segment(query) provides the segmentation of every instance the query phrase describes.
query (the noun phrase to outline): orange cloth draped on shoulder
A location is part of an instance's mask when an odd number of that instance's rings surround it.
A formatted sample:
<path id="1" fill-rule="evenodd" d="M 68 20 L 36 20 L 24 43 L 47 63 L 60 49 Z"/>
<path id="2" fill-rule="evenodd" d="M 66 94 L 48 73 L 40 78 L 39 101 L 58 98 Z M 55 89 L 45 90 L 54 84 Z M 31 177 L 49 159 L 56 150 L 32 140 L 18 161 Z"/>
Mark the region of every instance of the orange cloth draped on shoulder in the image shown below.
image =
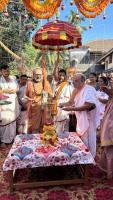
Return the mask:
<path id="1" fill-rule="evenodd" d="M 58 91 L 56 87 L 56 89 L 57 91 L 55 95 L 54 103 L 52 107 L 52 112 L 56 115 L 57 114 L 57 110 L 58 100 L 61 94 L 64 87 L 67 83 L 67 81 L 62 82 L 59 86 L 58 84 Z"/>
<path id="2" fill-rule="evenodd" d="M 62 90 L 67 83 L 67 81 L 62 82 L 58 87 L 58 90 L 56 94 L 56 99 L 57 101 L 59 97 L 62 91 Z"/>
<path id="3" fill-rule="evenodd" d="M 41 106 L 42 100 L 42 96 L 43 86 L 42 82 L 39 82 L 35 83 L 30 81 L 29 83 L 28 81 L 26 92 L 26 96 L 32 99 L 33 100 L 29 101 L 28 106 L 28 133 L 37 133 L 42 131 L 43 125 L 44 123 L 45 109 L 42 109 L 42 104 Z M 49 84 L 47 80 L 46 81 L 44 90 L 49 94 L 52 95 L 52 92 Z"/>

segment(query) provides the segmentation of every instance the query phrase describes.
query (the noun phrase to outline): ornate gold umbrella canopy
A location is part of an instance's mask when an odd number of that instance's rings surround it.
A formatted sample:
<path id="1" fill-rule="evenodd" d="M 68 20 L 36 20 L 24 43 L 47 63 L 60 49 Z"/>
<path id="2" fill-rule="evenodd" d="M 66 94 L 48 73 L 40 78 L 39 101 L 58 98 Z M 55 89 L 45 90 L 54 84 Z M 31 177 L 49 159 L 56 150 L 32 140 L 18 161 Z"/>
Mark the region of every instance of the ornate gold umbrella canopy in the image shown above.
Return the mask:
<path id="1" fill-rule="evenodd" d="M 71 24 L 67 22 L 56 20 L 58 21 L 52 22 L 50 22 L 43 26 L 37 31 L 33 37 L 32 42 L 33 46 L 38 49 L 43 49 L 48 50 L 59 51 L 71 49 L 76 47 L 76 48 L 81 46 L 82 44 L 81 39 L 81 35 L 74 25 Z"/>

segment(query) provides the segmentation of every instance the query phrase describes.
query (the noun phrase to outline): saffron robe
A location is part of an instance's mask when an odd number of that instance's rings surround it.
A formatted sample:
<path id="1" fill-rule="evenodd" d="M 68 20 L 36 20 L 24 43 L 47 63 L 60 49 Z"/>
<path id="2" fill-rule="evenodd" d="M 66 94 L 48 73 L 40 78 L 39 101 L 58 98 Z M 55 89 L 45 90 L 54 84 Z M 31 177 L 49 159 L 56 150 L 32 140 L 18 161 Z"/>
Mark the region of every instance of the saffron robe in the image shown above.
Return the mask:
<path id="1" fill-rule="evenodd" d="M 32 99 L 33 99 L 33 101 L 29 101 L 27 110 L 28 114 L 28 133 L 35 133 L 42 132 L 42 130 L 45 118 L 45 110 L 42 105 L 42 95 L 43 87 L 42 82 L 39 82 L 34 84 L 34 83 L 30 81 L 27 83 L 26 96 L 28 97 Z M 52 95 L 52 92 L 49 84 L 47 80 L 45 86 L 45 91 L 51 95 Z"/>

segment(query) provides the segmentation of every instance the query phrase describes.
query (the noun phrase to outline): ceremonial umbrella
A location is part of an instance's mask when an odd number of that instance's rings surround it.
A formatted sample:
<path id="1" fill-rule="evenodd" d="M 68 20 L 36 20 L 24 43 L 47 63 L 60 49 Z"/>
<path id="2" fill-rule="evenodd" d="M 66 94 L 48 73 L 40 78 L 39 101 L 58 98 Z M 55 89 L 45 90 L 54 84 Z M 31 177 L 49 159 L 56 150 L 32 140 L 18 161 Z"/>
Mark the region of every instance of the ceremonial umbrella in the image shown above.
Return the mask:
<path id="1" fill-rule="evenodd" d="M 53 50 L 59 51 L 66 50 L 74 48 L 79 48 L 77 47 L 81 46 L 81 35 L 79 31 L 77 30 L 76 26 L 73 25 L 67 22 L 56 20 L 57 21 L 47 23 L 38 30 L 33 37 L 32 42 L 33 46 L 38 49 Z"/>
<path id="2" fill-rule="evenodd" d="M 50 22 L 41 27 L 35 34 L 32 39 L 32 43 L 35 48 L 38 49 L 42 49 L 42 61 L 43 79 L 43 88 L 45 91 L 46 79 L 46 67 L 44 57 L 44 51 L 47 50 L 58 51 L 58 55 L 57 62 L 58 64 L 59 58 L 59 51 L 67 50 L 81 46 L 81 35 L 75 26 L 67 22 L 57 20 L 53 22 Z M 52 106 L 54 111 L 54 107 L 56 107 L 56 102 L 54 102 Z"/>
<path id="3" fill-rule="evenodd" d="M 44 77 L 46 77 L 45 72 L 46 71 L 45 68 L 44 54 L 44 50 L 49 50 L 58 51 L 68 50 L 73 48 L 77 48 L 81 46 L 82 45 L 81 40 L 81 35 L 79 31 L 77 30 L 76 26 L 64 21 L 61 21 L 57 20 L 53 22 L 50 22 L 41 27 L 34 35 L 32 39 L 32 45 L 37 49 L 42 49 L 42 66 Z M 59 61 L 59 52 L 58 55 L 57 61 Z"/>

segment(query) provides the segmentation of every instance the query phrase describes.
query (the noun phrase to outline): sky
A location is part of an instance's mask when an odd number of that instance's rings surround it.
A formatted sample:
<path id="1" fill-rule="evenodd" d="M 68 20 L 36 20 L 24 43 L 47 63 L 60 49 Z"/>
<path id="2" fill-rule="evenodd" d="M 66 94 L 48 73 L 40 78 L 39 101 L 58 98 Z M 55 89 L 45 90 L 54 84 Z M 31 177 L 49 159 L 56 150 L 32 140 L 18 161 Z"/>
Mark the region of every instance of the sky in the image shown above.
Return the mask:
<path id="1" fill-rule="evenodd" d="M 84 23 L 82 25 L 89 27 L 90 21 L 92 21 L 93 25 L 93 28 L 91 29 L 89 29 L 83 33 L 82 38 L 82 43 L 84 44 L 90 41 L 94 40 L 103 39 L 101 40 L 106 39 L 113 39 L 113 4 L 110 4 L 106 7 L 105 12 L 107 17 L 105 18 L 107 19 L 103 19 L 103 13 L 97 17 L 93 19 L 92 20 L 86 18 Z M 75 11 L 76 11 L 76 7 L 74 6 L 70 6 L 68 2 L 69 2 L 68 0 L 65 4 L 65 8 L 64 10 L 59 13 L 61 13 L 60 16 L 60 20 L 68 21 L 66 20 L 68 19 L 64 16 L 67 16 L 69 13 L 70 9 L 74 10 Z"/>

